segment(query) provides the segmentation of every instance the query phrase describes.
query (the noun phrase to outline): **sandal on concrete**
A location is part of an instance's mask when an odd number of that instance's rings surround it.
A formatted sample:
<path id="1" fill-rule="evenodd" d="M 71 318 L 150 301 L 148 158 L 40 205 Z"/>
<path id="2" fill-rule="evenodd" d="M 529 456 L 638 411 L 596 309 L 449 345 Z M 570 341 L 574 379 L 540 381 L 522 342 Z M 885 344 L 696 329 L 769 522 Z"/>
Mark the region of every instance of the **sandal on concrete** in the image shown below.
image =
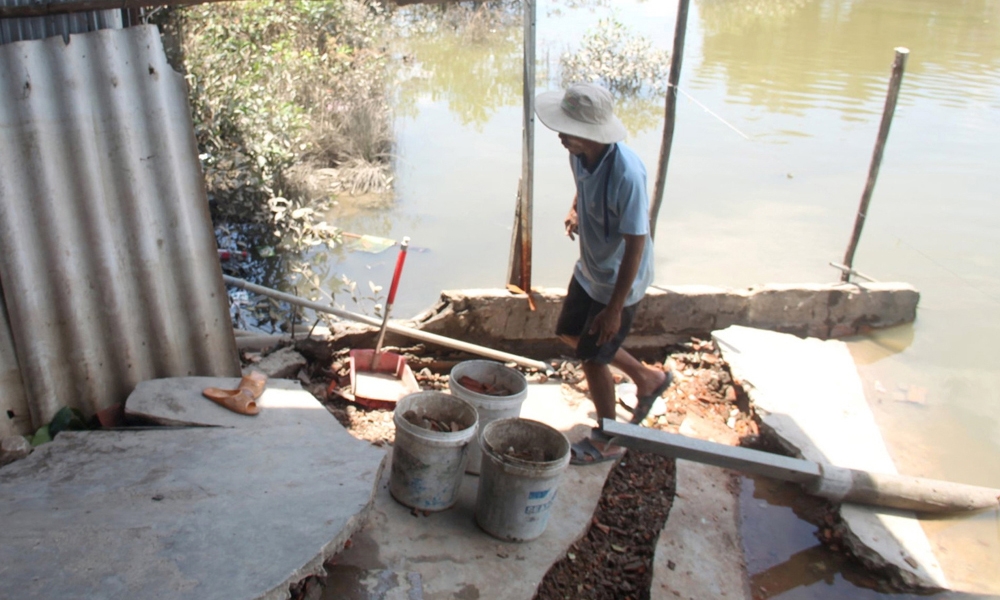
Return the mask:
<path id="1" fill-rule="evenodd" d="M 267 375 L 256 371 L 252 371 L 241 378 L 238 388 L 241 390 L 247 390 L 251 392 L 251 396 L 255 400 L 261 396 L 265 388 L 268 379 Z"/>
<path id="2" fill-rule="evenodd" d="M 266 385 L 267 378 L 265 374 L 254 371 L 242 377 L 237 389 L 230 390 L 211 387 L 203 390 L 203 395 L 207 398 L 228 409 L 243 415 L 256 415 L 261 411 L 256 401 L 262 394 Z"/>
<path id="3" fill-rule="evenodd" d="M 233 390 L 223 390 L 216 388 L 206 388 L 203 392 L 204 396 L 223 407 L 239 414 L 248 415 L 254 415 L 259 414 L 260 408 L 253 397 L 251 391 L 247 389 Z"/>
<path id="4" fill-rule="evenodd" d="M 672 371 L 667 370 L 664 382 L 653 391 L 653 393 L 647 396 L 639 397 L 630 423 L 638 425 L 644 420 L 649 413 L 657 399 L 661 397 L 663 393 L 665 393 L 672 383 L 673 379 Z"/>
<path id="5" fill-rule="evenodd" d="M 571 445 L 571 458 L 570 463 L 574 465 L 586 465 L 595 464 L 618 459 L 624 455 L 626 449 L 618 447 L 616 451 L 609 451 L 608 444 L 599 441 L 605 448 L 604 452 L 598 448 L 590 438 L 585 438 Z"/>

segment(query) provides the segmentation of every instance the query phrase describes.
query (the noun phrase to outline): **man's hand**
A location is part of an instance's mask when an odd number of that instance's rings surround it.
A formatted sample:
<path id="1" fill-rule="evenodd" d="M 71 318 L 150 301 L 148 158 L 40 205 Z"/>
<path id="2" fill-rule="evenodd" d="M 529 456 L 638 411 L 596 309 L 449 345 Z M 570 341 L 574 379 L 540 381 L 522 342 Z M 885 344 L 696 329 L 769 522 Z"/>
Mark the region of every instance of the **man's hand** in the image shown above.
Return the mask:
<path id="1" fill-rule="evenodd" d="M 576 241 L 574 235 L 578 233 L 578 215 L 575 206 L 575 200 L 574 205 L 569 212 L 564 222 L 566 234 L 572 241 Z"/>
<path id="2" fill-rule="evenodd" d="M 618 309 L 612 306 L 607 306 L 596 315 L 592 323 L 589 334 L 598 334 L 597 345 L 602 345 L 612 340 L 618 332 L 621 327 L 621 319 L 622 309 Z"/>

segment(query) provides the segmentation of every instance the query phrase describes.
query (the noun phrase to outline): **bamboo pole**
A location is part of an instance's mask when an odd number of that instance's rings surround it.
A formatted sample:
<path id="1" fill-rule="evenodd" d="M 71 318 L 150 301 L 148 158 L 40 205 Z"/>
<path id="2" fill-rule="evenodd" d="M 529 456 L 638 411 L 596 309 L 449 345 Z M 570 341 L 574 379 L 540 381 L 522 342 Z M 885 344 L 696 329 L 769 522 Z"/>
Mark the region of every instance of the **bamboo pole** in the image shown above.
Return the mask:
<path id="1" fill-rule="evenodd" d="M 650 211 L 650 236 L 655 238 L 656 224 L 664 193 L 666 173 L 670 155 L 675 124 L 677 92 L 684 50 L 689 0 L 679 0 L 674 39 L 665 105 L 665 121 L 654 189 L 652 205 Z"/>
<path id="2" fill-rule="evenodd" d="M 853 260 L 865 221 L 874 188 L 879 171 L 885 145 L 889 132 L 895 109 L 909 51 L 906 47 L 896 47 L 895 52 L 895 58 L 880 127 L 871 162 L 868 176 L 850 241 L 843 262 L 847 269 L 842 272 L 841 281 L 848 282 L 850 279 Z"/>
<path id="3" fill-rule="evenodd" d="M 409 338 L 483 356 L 505 362 L 513 362 L 520 365 L 542 371 L 551 371 L 551 366 L 543 362 L 431 333 L 403 326 L 391 322 L 386 325 L 386 329 Z M 249 291 L 320 312 L 331 314 L 346 319 L 370 325 L 377 328 L 382 326 L 382 322 L 378 319 L 335 308 L 262 286 L 231 276 L 223 275 L 223 279 L 226 284 L 245 289 Z"/>

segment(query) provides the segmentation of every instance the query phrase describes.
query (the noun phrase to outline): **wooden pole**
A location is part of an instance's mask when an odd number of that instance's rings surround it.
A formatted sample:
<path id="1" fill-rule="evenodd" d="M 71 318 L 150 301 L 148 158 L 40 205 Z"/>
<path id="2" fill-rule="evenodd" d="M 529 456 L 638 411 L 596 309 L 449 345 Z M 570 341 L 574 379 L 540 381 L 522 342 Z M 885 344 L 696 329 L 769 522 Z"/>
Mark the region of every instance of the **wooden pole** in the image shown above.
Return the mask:
<path id="1" fill-rule="evenodd" d="M 77 0 L 63 3 L 53 2 L 35 3 L 17 6 L 0 6 L 0 19 L 28 18 L 70 13 L 109 10 L 122 9 L 122 10 L 156 6 L 184 6 L 232 0 Z"/>
<path id="2" fill-rule="evenodd" d="M 512 239 L 511 259 L 509 263 L 508 283 L 518 286 L 530 296 L 531 291 L 533 199 L 534 128 L 535 60 L 536 0 L 524 0 L 523 63 L 523 122 L 522 173 L 519 185 L 517 207 L 515 218 L 515 230 Z"/>
<path id="3" fill-rule="evenodd" d="M 665 105 L 665 121 L 654 189 L 652 205 L 650 211 L 650 236 L 655 238 L 656 223 L 664 192 L 666 175 L 672 143 L 675 123 L 677 92 L 682 63 L 686 32 L 686 26 L 689 4 L 689 0 L 679 0 L 674 39 Z"/>
<path id="4" fill-rule="evenodd" d="M 871 162 L 868 176 L 850 241 L 842 264 L 849 269 L 842 272 L 841 281 L 849 282 L 855 252 L 862 232 L 871 198 L 878 174 L 886 141 L 888 136 L 896 105 L 909 50 L 903 47 L 897 47 L 888 91 L 879 131 Z"/>

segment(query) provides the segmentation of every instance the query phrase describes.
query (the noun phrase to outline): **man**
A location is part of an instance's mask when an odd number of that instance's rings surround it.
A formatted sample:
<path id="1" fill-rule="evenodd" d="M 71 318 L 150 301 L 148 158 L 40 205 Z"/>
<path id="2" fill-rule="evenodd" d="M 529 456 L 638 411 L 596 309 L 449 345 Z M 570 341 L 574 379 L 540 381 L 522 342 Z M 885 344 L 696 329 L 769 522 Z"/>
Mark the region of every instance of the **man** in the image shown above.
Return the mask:
<path id="1" fill-rule="evenodd" d="M 609 364 L 621 369 L 636 384 L 639 401 L 631 422 L 638 424 L 646 417 L 653 404 L 671 385 L 671 373 L 647 367 L 621 348 L 631 326 L 637 305 L 653 278 L 653 254 L 650 236 L 645 167 L 635 153 L 621 142 L 626 134 L 624 126 L 614 114 L 611 94 L 601 86 L 588 83 L 573 84 L 564 92 L 542 93 L 536 99 L 536 114 L 542 123 L 558 133 L 563 146 L 570 152 L 570 164 L 577 190 L 573 205 L 565 222 L 566 232 L 572 241 L 579 234 L 580 257 L 576 264 L 555 332 L 561 339 L 574 348 L 582 365 L 599 421 L 616 418 L 616 392 Z M 608 444 L 608 439 L 599 426 L 594 428 L 590 436 L 573 444 L 573 464 L 589 464 L 619 458 L 625 450 Z"/>

